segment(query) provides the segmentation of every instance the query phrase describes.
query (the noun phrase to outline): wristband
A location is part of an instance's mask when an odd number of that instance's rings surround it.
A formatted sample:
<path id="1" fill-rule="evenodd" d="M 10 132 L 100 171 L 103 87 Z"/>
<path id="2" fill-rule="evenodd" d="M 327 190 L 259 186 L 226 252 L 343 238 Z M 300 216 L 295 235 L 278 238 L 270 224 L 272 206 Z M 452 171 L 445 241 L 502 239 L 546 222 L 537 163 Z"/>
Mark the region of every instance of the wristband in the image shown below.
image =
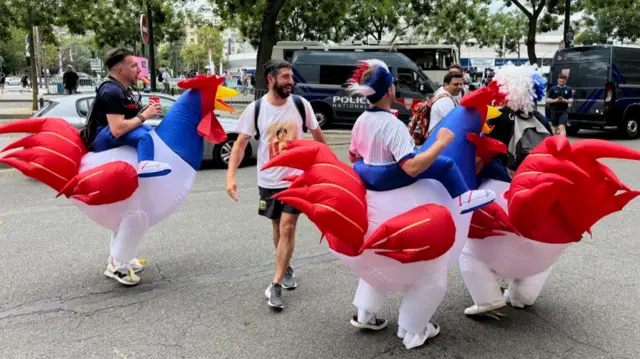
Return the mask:
<path id="1" fill-rule="evenodd" d="M 144 123 L 146 120 L 142 115 L 138 114 L 137 116 L 141 121 L 141 123 Z"/>

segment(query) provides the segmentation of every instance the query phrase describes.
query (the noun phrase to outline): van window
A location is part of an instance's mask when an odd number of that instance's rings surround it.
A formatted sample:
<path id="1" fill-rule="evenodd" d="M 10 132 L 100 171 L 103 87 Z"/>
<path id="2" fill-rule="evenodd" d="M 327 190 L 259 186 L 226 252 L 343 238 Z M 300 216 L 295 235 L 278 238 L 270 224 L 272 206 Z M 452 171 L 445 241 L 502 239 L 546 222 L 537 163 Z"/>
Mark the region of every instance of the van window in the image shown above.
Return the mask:
<path id="1" fill-rule="evenodd" d="M 336 85 L 341 85 L 347 82 L 351 77 L 356 69 L 356 67 L 352 66 L 321 65 L 320 67 L 319 84 Z"/>
<path id="2" fill-rule="evenodd" d="M 620 84 L 640 85 L 640 49 L 634 48 L 614 48 L 614 66 L 612 70 L 612 80 L 613 80 Z"/>
<path id="3" fill-rule="evenodd" d="M 436 91 L 427 80 L 422 76 L 415 71 L 411 69 L 407 68 L 397 68 L 398 86 L 401 90 L 406 91 L 424 93 L 432 93 Z M 421 86 L 423 86 L 423 90 L 419 91 Z"/>

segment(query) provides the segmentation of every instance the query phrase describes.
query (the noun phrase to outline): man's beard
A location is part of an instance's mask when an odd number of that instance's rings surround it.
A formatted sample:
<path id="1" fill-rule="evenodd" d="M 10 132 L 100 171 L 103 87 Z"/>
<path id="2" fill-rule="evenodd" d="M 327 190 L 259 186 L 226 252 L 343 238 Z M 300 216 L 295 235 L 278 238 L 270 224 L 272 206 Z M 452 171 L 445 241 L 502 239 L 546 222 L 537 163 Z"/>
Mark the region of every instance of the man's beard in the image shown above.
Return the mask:
<path id="1" fill-rule="evenodd" d="M 274 86 L 274 90 L 278 95 L 280 98 L 285 99 L 289 97 L 293 90 L 293 86 L 292 86 L 288 84 L 281 85 L 275 82 Z M 289 93 L 285 92 L 285 87 L 289 87 Z"/>

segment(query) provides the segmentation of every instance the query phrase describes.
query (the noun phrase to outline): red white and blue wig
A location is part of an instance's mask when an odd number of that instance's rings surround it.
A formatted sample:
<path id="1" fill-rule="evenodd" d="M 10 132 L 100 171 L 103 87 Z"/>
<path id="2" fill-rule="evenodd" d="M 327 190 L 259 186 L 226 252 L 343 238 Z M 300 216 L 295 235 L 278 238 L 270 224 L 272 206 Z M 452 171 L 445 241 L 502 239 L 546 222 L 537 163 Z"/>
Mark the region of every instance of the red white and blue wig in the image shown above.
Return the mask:
<path id="1" fill-rule="evenodd" d="M 367 97 L 368 101 L 373 104 L 381 100 L 393 82 L 393 77 L 387 66 L 383 61 L 375 59 L 360 61 L 359 66 L 353 75 L 351 79 L 348 80 L 348 85 L 347 90 L 352 94 L 358 93 Z M 373 76 L 365 84 L 360 84 L 363 75 L 370 69 L 375 67 Z"/>

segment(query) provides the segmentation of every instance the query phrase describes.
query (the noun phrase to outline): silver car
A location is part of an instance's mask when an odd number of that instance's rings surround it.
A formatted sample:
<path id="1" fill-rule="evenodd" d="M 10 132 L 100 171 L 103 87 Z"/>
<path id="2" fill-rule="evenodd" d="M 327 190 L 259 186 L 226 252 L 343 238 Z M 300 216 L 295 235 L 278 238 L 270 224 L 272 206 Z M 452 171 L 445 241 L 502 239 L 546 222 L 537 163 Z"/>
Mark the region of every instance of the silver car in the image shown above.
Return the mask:
<path id="1" fill-rule="evenodd" d="M 31 117 L 56 117 L 63 118 L 77 128 L 80 129 L 86 124 L 86 116 L 96 95 L 95 93 L 87 93 L 83 94 L 79 94 L 56 97 L 45 100 L 45 104 L 41 110 Z M 204 160 L 212 160 L 220 167 L 227 168 L 232 147 L 238 134 L 235 130 L 236 118 L 216 114 L 221 125 L 226 132 L 228 137 L 226 141 L 220 144 L 214 145 L 205 141 L 204 152 Z M 162 108 L 162 114 L 158 117 L 150 119 L 144 123 L 152 127 L 158 126 L 164 116 L 175 103 L 177 98 L 165 94 L 151 93 L 141 93 L 141 102 L 144 107 L 148 104 L 150 95 L 159 97 Z M 258 144 L 254 137 L 251 137 L 244 156 L 245 160 L 251 159 L 255 159 L 257 154 Z"/>

